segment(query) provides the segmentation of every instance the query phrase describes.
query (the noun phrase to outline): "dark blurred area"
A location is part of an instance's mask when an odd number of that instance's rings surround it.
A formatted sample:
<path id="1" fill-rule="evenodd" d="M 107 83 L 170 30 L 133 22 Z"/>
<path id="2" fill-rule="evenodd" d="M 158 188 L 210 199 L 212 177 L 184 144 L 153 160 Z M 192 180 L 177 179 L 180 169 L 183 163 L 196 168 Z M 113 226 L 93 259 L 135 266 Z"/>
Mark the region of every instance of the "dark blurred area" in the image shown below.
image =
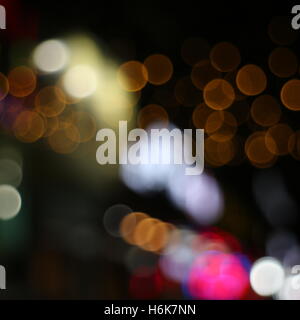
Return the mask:
<path id="1" fill-rule="evenodd" d="M 280 3 L 194 2 L 130 1 L 120 2 L 0 0 L 7 13 L 6 30 L 0 30 L 0 136 L 0 264 L 7 270 L 6 290 L 0 290 L 0 299 L 300 299 L 300 290 L 291 285 L 297 274 L 295 267 L 300 265 L 298 180 L 300 153 L 300 128 L 299 31 L 290 30 L 291 6 L 288 2 Z M 96 160 L 97 143 L 96 134 L 100 128 L 113 128 L 117 133 L 119 120 L 128 120 L 129 128 L 144 127 L 153 122 L 162 121 L 181 129 L 205 128 L 205 172 L 200 176 L 183 176 L 164 167 L 143 169 L 119 165 L 99 165 Z M 223 79 L 232 91 L 217 93 L 211 98 L 208 86 L 215 79 Z M 125 85 L 117 76 L 124 69 L 133 80 Z M 148 67 L 148 77 L 143 84 L 139 69 Z M 224 68 L 228 61 L 235 66 Z M 267 94 L 266 101 L 257 99 Z M 217 46 L 225 42 L 224 50 Z M 155 69 L 157 60 L 162 65 Z M 287 48 L 278 53 L 277 48 Z"/>

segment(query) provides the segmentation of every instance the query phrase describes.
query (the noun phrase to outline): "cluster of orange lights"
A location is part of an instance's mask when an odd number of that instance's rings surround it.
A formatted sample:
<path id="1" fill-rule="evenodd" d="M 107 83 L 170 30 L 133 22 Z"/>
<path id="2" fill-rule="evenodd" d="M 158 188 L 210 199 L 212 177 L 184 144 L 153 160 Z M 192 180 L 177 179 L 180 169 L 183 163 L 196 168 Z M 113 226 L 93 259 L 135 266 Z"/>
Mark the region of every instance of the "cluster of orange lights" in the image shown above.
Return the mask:
<path id="1" fill-rule="evenodd" d="M 27 143 L 32 143 L 37 141 L 42 138 L 45 138 L 52 150 L 58 153 L 65 154 L 75 151 L 79 144 L 89 141 L 95 136 L 96 130 L 96 124 L 93 118 L 88 112 L 82 111 L 76 111 L 76 109 L 68 105 L 78 102 L 68 96 L 59 85 L 47 86 L 39 89 L 37 83 L 37 75 L 34 70 L 26 66 L 20 66 L 14 68 L 9 72 L 7 78 L 4 74 L 0 73 L 0 99 L 3 100 L 8 94 L 16 99 L 21 108 L 16 113 L 11 129 L 18 140 Z M 8 107 L 12 110 L 11 106 Z"/>
<path id="2" fill-rule="evenodd" d="M 171 224 L 152 217 L 144 213 L 140 212 L 132 212 L 123 218 L 120 224 L 120 233 L 124 241 L 128 243 L 139 247 L 144 250 L 156 253 L 161 253 L 168 244 L 175 229 L 175 226 Z"/>
<path id="3" fill-rule="evenodd" d="M 205 162 L 214 167 L 239 163 L 246 157 L 256 167 L 267 167 L 273 164 L 279 156 L 290 154 L 296 159 L 300 159 L 299 133 L 283 122 L 282 111 L 283 107 L 292 111 L 300 111 L 300 79 L 295 77 L 299 72 L 298 58 L 290 48 L 285 47 L 295 41 L 295 35 L 281 18 L 274 18 L 269 25 L 268 30 L 269 37 L 278 47 L 274 48 L 266 59 L 268 70 L 264 70 L 261 66 L 252 63 L 242 65 L 242 57 L 238 47 L 228 42 L 220 42 L 211 47 L 203 38 L 189 38 L 182 44 L 181 53 L 184 62 L 191 67 L 190 74 L 177 78 L 174 74 L 174 67 L 170 58 L 162 54 L 152 54 L 142 62 L 134 60 L 128 61 L 119 66 L 116 76 L 119 84 L 136 103 L 140 99 L 142 90 L 148 84 L 153 85 L 153 95 L 149 104 L 142 108 L 137 115 L 137 126 L 144 129 L 157 122 L 166 128 L 170 123 L 170 113 L 173 118 L 181 107 L 192 108 L 191 124 L 196 128 L 204 129 L 206 134 L 205 149 Z M 8 94 L 16 100 L 12 104 L 21 103 L 21 111 L 16 107 L 17 112 L 12 128 L 14 134 L 20 141 L 29 143 L 45 138 L 52 149 L 58 153 L 71 153 L 82 143 L 89 141 L 96 135 L 96 123 L 89 113 L 76 110 L 72 104 L 80 102 L 67 95 L 60 84 L 39 88 L 36 71 L 27 66 L 20 66 L 12 69 L 6 76 L 0 72 L 0 100 L 4 99 Z M 282 82 L 278 95 L 270 94 L 270 82 L 268 78 L 270 75 Z M 240 126 L 245 126 L 250 133 L 246 139 L 238 130 Z"/>
<path id="4" fill-rule="evenodd" d="M 214 167 L 222 166 L 226 164 L 239 164 L 246 158 L 255 166 L 261 168 L 268 167 L 274 164 L 278 156 L 290 154 L 296 159 L 300 159 L 300 137 L 299 132 L 294 132 L 292 128 L 283 122 L 282 111 L 283 107 L 293 111 L 300 111 L 300 79 L 295 78 L 299 71 L 298 59 L 292 49 L 283 46 L 291 44 L 296 38 L 294 33 L 291 29 L 286 27 L 286 21 L 282 18 L 274 18 L 269 25 L 268 34 L 272 41 L 279 46 L 272 50 L 267 60 L 269 70 L 265 70 L 260 66 L 252 63 L 241 65 L 242 59 L 240 51 L 234 44 L 227 42 L 219 42 L 211 48 L 203 38 L 189 38 L 182 44 L 181 53 L 184 62 L 192 68 L 190 74 L 179 78 L 173 75 L 174 68 L 169 58 L 160 54 L 150 55 L 144 62 L 132 61 L 127 62 L 120 66 L 119 71 L 120 82 L 126 90 L 139 92 L 149 83 L 154 85 L 153 103 L 142 108 L 139 112 L 137 120 L 138 126 L 144 128 L 156 121 L 168 125 L 170 112 L 174 113 L 177 106 L 194 107 L 191 120 L 194 127 L 204 129 L 206 134 L 205 149 L 205 162 Z M 283 81 L 278 96 L 269 93 L 270 86 L 268 76 L 274 75 L 279 81 Z M 251 132 L 247 138 L 241 136 L 238 129 L 243 125 Z"/>

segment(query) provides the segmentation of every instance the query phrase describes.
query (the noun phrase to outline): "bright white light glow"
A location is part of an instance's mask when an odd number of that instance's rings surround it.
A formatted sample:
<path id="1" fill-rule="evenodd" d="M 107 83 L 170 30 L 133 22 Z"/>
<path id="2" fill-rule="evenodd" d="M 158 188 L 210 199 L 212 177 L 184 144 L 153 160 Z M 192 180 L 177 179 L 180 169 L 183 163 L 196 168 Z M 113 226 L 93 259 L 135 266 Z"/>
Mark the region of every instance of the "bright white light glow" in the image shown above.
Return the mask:
<path id="1" fill-rule="evenodd" d="M 77 98 L 83 98 L 87 97 L 91 95 L 96 91 L 98 83 L 97 75 L 95 71 L 91 66 L 87 65 L 78 65 L 69 69 L 66 73 L 63 78 L 63 84 L 66 91 L 70 96 Z"/>
<path id="2" fill-rule="evenodd" d="M 262 296 L 270 296 L 277 293 L 281 289 L 284 282 L 285 274 L 284 270 L 280 262 L 276 259 L 269 257 L 265 257 L 260 259 L 255 262 L 251 269 L 250 276 L 250 282 L 253 290 L 258 294 Z"/>
<path id="3" fill-rule="evenodd" d="M 222 193 L 217 182 L 213 177 L 203 173 L 199 176 L 187 176 L 182 172 L 178 171 L 170 177 L 168 185 L 168 190 L 169 196 L 173 203 L 181 209 L 188 213 L 194 220 L 203 225 L 209 225 L 216 222 L 221 217 L 223 210 L 224 202 Z"/>
<path id="4" fill-rule="evenodd" d="M 281 289 L 277 295 L 277 299 L 282 300 L 300 300 L 300 274 L 295 274 L 297 275 L 291 275 L 287 276 Z"/>
<path id="5" fill-rule="evenodd" d="M 61 41 L 53 39 L 54 40 L 48 40 L 43 42 L 36 47 L 33 54 L 33 59 L 34 63 L 39 70 L 48 73 L 56 72 L 61 70 L 66 66 L 69 57 L 68 50 L 65 44 Z"/>
<path id="6" fill-rule="evenodd" d="M 21 208 L 21 198 L 19 193 L 14 187 L 7 185 L 0 185 L 0 219 L 6 220 L 14 218 L 17 215 Z"/>

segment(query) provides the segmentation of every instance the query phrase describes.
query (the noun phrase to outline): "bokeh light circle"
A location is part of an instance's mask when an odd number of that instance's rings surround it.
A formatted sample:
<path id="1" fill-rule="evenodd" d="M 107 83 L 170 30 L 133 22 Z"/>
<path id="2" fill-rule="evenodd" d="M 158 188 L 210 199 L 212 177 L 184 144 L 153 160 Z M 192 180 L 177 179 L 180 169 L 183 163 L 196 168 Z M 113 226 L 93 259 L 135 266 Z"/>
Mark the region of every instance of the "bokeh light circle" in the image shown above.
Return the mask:
<path id="1" fill-rule="evenodd" d="M 291 49 L 282 47 L 281 47 L 274 49 L 271 53 L 268 60 L 269 67 L 272 73 L 279 77 L 284 78 L 289 77 L 293 75 L 297 72 L 298 66 L 298 61 L 297 57 Z"/>
<path id="2" fill-rule="evenodd" d="M 293 133 L 293 131 L 287 124 L 283 123 L 279 123 L 269 128 L 266 134 L 266 145 L 269 151 L 274 154 L 277 155 L 283 155 L 287 154 L 289 150 L 288 147 L 289 140 Z"/>
<path id="3" fill-rule="evenodd" d="M 276 259 L 269 257 L 265 257 L 256 261 L 253 265 L 250 272 L 250 281 L 252 289 L 258 294 L 262 296 L 270 296 L 276 294 L 281 288 L 284 282 L 285 275 L 284 270 L 280 262 Z"/>
<path id="4" fill-rule="evenodd" d="M 245 144 L 245 152 L 247 156 L 250 161 L 254 166 L 262 168 L 267 167 L 272 165 L 276 159 L 276 156 L 268 149 L 267 144 L 267 143 L 270 138 L 266 137 L 266 132 L 261 131 L 263 132 L 255 132 L 248 137 Z M 273 142 L 268 142 L 271 143 Z"/>
<path id="5" fill-rule="evenodd" d="M 210 60 L 202 60 L 193 66 L 193 68 L 191 74 L 191 79 L 195 87 L 196 87 L 200 90 L 204 90 L 205 86 L 211 81 L 217 78 L 221 78 L 221 72 L 219 71 L 212 65 Z"/>
<path id="6" fill-rule="evenodd" d="M 279 122 L 281 115 L 281 111 L 280 106 L 276 99 L 273 96 L 265 94 L 264 95 L 258 96 L 253 102 L 251 106 L 251 115 L 254 121 L 259 125 L 266 127 L 274 125 Z"/>
<path id="7" fill-rule="evenodd" d="M 120 66 L 117 75 L 118 80 L 121 87 L 125 90 L 130 92 L 134 92 L 139 91 L 143 88 L 144 88 L 148 81 L 148 73 L 146 67 L 141 62 L 137 61 L 128 61 Z"/>
<path id="8" fill-rule="evenodd" d="M 35 49 L 33 55 L 33 61 L 37 68 L 41 71 L 47 73 L 57 72 L 65 67 L 68 61 L 69 53 L 68 55 L 68 50 L 66 46 L 62 41 L 55 39 L 50 39 L 52 40 L 47 40 L 39 44 Z"/>
<path id="9" fill-rule="evenodd" d="M 218 110 L 223 110 L 227 108 L 232 104 L 235 99 L 235 94 L 233 89 L 229 82 L 223 79 L 214 79 L 207 84 L 204 89 L 203 97 L 206 104 L 213 109 Z"/>
<path id="10" fill-rule="evenodd" d="M 148 79 L 149 83 L 156 85 L 160 85 L 166 83 L 172 77 L 173 71 L 173 65 L 171 61 L 167 56 L 160 54 L 155 54 L 146 58 L 144 62 L 144 66 L 146 67 L 148 75 Z"/>
<path id="11" fill-rule="evenodd" d="M 120 237 L 121 235 L 120 230 L 120 226 L 123 219 L 133 211 L 131 208 L 126 205 L 121 204 L 117 204 L 108 208 L 105 212 L 103 218 L 103 223 L 106 230 L 109 234 L 116 237 Z"/>
<path id="12" fill-rule="evenodd" d="M 149 104 L 141 109 L 138 114 L 138 124 L 139 128 L 147 129 L 148 128 L 156 123 L 160 123 L 159 124 L 164 127 L 167 127 L 169 123 L 169 117 L 167 112 L 164 108 L 159 105 L 155 104 Z"/>
<path id="13" fill-rule="evenodd" d="M 236 78 L 236 83 L 238 88 L 242 93 L 246 95 L 251 96 L 257 95 L 263 92 L 266 88 L 267 84 L 267 80 L 266 76 L 264 72 L 259 66 L 253 64 L 249 64 L 244 66 L 238 71 Z"/>
<path id="14" fill-rule="evenodd" d="M 300 80 L 296 79 L 292 79 L 292 80 L 287 81 L 283 86 L 280 93 L 282 104 L 283 102 L 284 106 L 291 110 L 295 111 L 299 111 L 300 109 Z"/>
<path id="15" fill-rule="evenodd" d="M 249 286 L 248 272 L 248 268 L 250 264 L 247 258 L 242 258 L 237 255 L 215 251 L 206 251 L 198 256 L 193 263 L 187 277 L 185 287 L 189 296 L 196 299 L 217 300 L 232 300 L 241 299 L 245 294 Z"/>
<path id="16" fill-rule="evenodd" d="M 43 136 L 46 129 L 45 121 L 42 116 L 38 113 L 34 111 L 22 111 L 18 116 L 14 123 L 13 130 L 15 135 L 19 140 L 23 142 L 30 143 L 37 141 L 39 139 Z"/>
<path id="17" fill-rule="evenodd" d="M 64 74 L 63 79 L 63 84 L 64 88 L 69 95 L 75 98 L 85 98 L 92 95 L 96 90 L 98 86 L 98 79 L 97 75 L 95 71 L 91 66 L 87 65 L 77 65 L 72 67 Z"/>
<path id="18" fill-rule="evenodd" d="M 6 220 L 14 218 L 17 215 L 21 208 L 22 200 L 21 202 L 21 197 L 18 191 L 13 187 L 9 185 L 0 185 L 0 204 L 1 202 L 0 211 L 0 219 Z"/>
<path id="19" fill-rule="evenodd" d="M 227 72 L 232 71 L 237 68 L 240 63 L 241 59 L 240 53 L 237 47 L 232 44 L 228 42 L 220 42 L 213 47 L 210 53 L 210 59 L 214 67 L 218 70 L 222 72 Z"/>
<path id="20" fill-rule="evenodd" d="M 62 113 L 65 107 L 65 104 L 60 97 L 64 94 L 62 90 L 58 87 L 54 86 L 47 86 L 40 90 L 38 94 L 36 95 L 35 99 L 35 103 L 37 110 L 47 117 L 54 117 Z"/>
<path id="21" fill-rule="evenodd" d="M 24 66 L 20 66 L 11 70 L 8 75 L 9 86 L 9 90 L 10 94 L 16 97 L 21 97 L 19 98 L 25 97 L 29 95 L 35 90 L 36 86 L 36 76 L 32 69 L 28 67 Z"/>

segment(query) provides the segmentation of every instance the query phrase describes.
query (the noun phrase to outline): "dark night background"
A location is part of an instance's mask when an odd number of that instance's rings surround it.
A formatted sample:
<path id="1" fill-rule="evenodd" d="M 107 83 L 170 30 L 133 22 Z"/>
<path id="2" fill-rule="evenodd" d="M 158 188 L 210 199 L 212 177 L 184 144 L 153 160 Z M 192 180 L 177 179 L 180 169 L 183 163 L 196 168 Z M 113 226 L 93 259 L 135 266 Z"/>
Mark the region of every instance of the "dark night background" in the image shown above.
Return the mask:
<path id="1" fill-rule="evenodd" d="M 22 150 L 24 175 L 20 190 L 26 196 L 23 213 L 27 216 L 20 220 L 18 225 L 5 226 L 6 221 L 0 223 L 0 263 L 6 266 L 8 290 L 0 292 L 0 299 L 40 299 L 113 299 L 132 298 L 128 294 L 128 271 L 118 260 L 118 255 L 126 246 L 121 239 L 115 239 L 106 234 L 102 224 L 101 215 L 108 207 L 116 203 L 126 203 L 136 211 L 150 212 L 152 216 L 179 224 L 190 224 L 189 219 L 169 203 L 164 193 L 156 194 L 142 197 L 131 191 L 121 182 L 111 190 L 100 180 L 90 186 L 77 177 L 86 173 L 75 172 L 68 165 L 68 158 L 51 152 L 40 142 L 30 145 L 15 141 L 13 137 L 1 135 L 0 141 L 11 142 Z M 10 17 L 7 30 L 2 38 L 1 63 L 2 72 L 7 72 L 10 52 L 15 43 L 28 38 L 35 42 L 57 37 L 77 30 L 91 32 L 104 44 L 104 48 L 121 62 L 132 59 L 143 61 L 148 55 L 158 52 L 166 55 L 173 61 L 175 78 L 188 74 L 192 68 L 184 63 L 180 54 L 181 45 L 186 38 L 201 36 L 212 45 L 220 41 L 232 41 L 240 50 L 242 59 L 241 64 L 254 63 L 262 67 L 269 76 L 267 57 L 275 46 L 268 37 L 267 28 L 271 18 L 278 15 L 291 16 L 290 12 L 292 5 L 285 1 L 274 2 L 198 1 L 101 1 L 39 1 L 25 0 L 20 3 L 23 12 L 18 15 L 25 17 L 20 27 L 26 29 L 26 25 L 36 20 L 36 25 L 28 35 L 24 32 L 10 34 L 9 28 L 16 22 Z M 225 212 L 233 212 L 238 219 L 233 225 L 223 219 L 217 226 L 235 235 L 252 258 L 264 255 L 266 237 L 272 229 L 257 207 L 252 192 L 252 174 L 258 170 L 245 161 L 239 166 L 226 166 L 212 170 L 223 188 L 226 200 Z M 290 193 L 300 206 L 299 163 L 290 156 L 285 156 L 278 159 L 274 167 L 281 172 Z M 173 122 L 182 128 L 190 127 L 191 109 L 178 106 L 170 116 Z M 282 116 L 294 130 L 299 129 L 299 114 L 285 109 Z M 149 85 L 143 91 L 140 106 L 153 102 L 153 86 Z M 267 93 L 278 95 L 278 89 L 283 84 L 282 80 L 273 79 L 268 82 Z M 131 45 L 125 50 L 118 50 L 115 45 L 121 38 Z M 300 232 L 298 221 L 286 227 L 296 234 Z M 299 56 L 299 40 L 291 46 Z M 77 226 L 89 226 L 91 231 L 77 230 Z M 172 298 L 179 297 L 176 290 L 165 297 Z M 240 206 L 246 218 L 239 220 Z M 243 128 L 245 136 L 249 133 L 247 128 Z M 9 232 L 14 232 L 18 236 L 12 237 Z"/>

